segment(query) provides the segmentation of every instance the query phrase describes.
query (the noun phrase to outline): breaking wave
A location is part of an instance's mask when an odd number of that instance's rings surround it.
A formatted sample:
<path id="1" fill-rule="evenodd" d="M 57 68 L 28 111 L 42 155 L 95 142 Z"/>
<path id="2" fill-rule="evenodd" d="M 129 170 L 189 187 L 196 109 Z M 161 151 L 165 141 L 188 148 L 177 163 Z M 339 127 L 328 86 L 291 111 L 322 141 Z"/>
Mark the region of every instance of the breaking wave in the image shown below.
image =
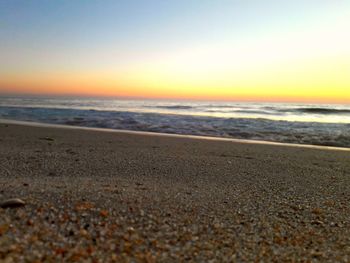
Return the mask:
<path id="1" fill-rule="evenodd" d="M 231 138 L 269 141 L 290 143 L 320 145 L 344 147 L 350 147 L 350 123 L 329 123 L 275 120 L 264 118 L 234 118 L 188 115 L 141 112 L 119 111 L 72 109 L 65 109 L 37 107 L 14 107 L 0 106 L 0 118 L 24 121 L 32 121 L 53 124 L 62 124 L 78 126 L 105 128 L 128 130 L 193 135 L 209 136 Z"/>
<path id="2" fill-rule="evenodd" d="M 341 109 L 323 108 L 298 108 L 300 109 L 295 109 L 295 111 L 305 113 L 322 114 L 349 114 L 350 116 L 350 109 Z"/>

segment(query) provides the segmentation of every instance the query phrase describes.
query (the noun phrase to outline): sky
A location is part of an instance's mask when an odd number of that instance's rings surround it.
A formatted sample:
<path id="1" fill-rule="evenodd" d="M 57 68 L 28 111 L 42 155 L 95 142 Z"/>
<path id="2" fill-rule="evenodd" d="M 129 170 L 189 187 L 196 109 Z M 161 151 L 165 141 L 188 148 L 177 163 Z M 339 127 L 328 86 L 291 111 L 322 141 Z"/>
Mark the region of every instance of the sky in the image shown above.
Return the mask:
<path id="1" fill-rule="evenodd" d="M 107 0 L 103 1 L 81 0 L 38 1 L 30 0 L 0 0 L 0 94 L 78 95 L 83 96 L 107 96 L 146 98 L 162 98 L 249 101 L 290 101 L 307 102 L 350 103 L 350 0 L 298 0 L 292 1 L 274 0 L 174 0 Z"/>

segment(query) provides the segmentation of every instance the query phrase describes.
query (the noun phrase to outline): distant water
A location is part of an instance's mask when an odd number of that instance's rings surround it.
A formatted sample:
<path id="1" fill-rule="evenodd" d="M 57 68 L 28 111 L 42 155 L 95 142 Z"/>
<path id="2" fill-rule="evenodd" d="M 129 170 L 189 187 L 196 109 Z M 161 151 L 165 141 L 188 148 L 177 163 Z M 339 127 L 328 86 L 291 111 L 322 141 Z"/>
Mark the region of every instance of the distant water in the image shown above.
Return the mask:
<path id="1" fill-rule="evenodd" d="M 346 147 L 350 147 L 350 105 L 306 104 L 284 103 L 263 103 L 207 102 L 174 101 L 154 100 L 131 100 L 78 98 L 0 97 L 0 118 L 5 119 L 80 126 L 130 130 L 220 137 L 306 144 Z"/>

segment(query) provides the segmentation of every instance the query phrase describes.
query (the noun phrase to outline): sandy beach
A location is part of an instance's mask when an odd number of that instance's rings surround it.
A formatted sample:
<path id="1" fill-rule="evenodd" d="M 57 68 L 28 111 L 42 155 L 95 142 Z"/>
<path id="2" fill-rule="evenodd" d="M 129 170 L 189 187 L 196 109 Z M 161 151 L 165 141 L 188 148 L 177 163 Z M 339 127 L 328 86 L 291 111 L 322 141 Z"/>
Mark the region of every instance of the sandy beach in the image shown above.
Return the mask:
<path id="1" fill-rule="evenodd" d="M 350 155 L 348 151 L 212 140 L 142 134 L 31 126 L 0 123 L 0 202 L 12 198 L 20 198 L 26 204 L 19 208 L 0 208 L 0 262 L 56 262 L 60 260 L 76 262 L 211 262 L 251 262 L 255 261 L 294 262 L 350 262 Z"/>

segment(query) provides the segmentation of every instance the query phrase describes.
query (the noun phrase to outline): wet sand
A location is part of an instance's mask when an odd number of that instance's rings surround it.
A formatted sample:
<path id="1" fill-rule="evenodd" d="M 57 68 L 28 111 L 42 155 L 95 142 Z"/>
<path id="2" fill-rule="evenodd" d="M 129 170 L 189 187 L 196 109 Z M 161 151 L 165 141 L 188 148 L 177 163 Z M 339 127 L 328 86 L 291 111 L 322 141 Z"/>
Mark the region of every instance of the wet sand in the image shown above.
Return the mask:
<path id="1" fill-rule="evenodd" d="M 0 261 L 10 262 L 31 261 L 55 262 L 59 260 L 96 262 L 127 262 L 131 260 L 145 262 L 214 261 L 218 262 L 285 261 L 331 261 L 350 262 L 350 152 L 346 151 L 222 141 L 131 133 L 118 133 L 87 130 L 29 126 L 0 123 L 0 202 L 9 198 L 19 198 L 26 202 L 25 207 L 0 209 Z"/>

